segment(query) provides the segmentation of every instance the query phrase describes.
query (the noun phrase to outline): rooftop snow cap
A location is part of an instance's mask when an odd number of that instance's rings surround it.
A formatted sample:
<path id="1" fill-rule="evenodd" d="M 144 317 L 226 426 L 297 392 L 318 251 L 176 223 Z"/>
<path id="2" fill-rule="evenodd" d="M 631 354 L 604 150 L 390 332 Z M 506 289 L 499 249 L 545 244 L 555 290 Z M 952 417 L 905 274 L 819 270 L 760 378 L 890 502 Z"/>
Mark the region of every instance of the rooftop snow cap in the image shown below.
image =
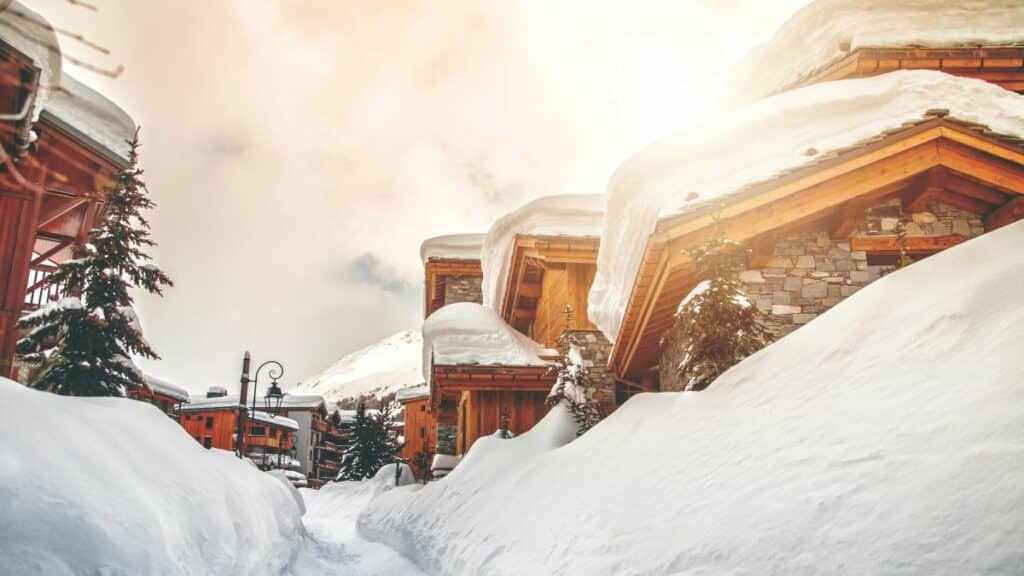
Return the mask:
<path id="1" fill-rule="evenodd" d="M 55 31 L 48 21 L 38 14 L 26 8 L 19 1 L 0 2 L 0 41 L 9 45 L 29 59 L 34 67 L 40 71 L 38 91 L 35 96 L 29 114 L 30 120 L 34 122 L 38 117 L 41 110 L 60 80 L 62 58 L 59 44 Z"/>
<path id="2" fill-rule="evenodd" d="M 421 246 L 420 254 L 423 264 L 433 259 L 469 260 L 476 261 L 480 260 L 485 234 L 450 234 L 431 238 L 424 241 Z"/>
<path id="3" fill-rule="evenodd" d="M 935 48 L 1024 46 L 1024 3 L 1019 0 L 963 0 L 956 2 L 938 2 L 934 0 L 817 0 L 802 8 L 777 31 L 770 41 L 751 50 L 731 73 L 723 93 L 729 108 L 780 92 L 797 84 L 859 48 L 894 48 L 931 47 Z"/>
<path id="4" fill-rule="evenodd" d="M 540 357 L 558 354 L 525 336 L 504 322 L 495 312 L 476 303 L 463 302 L 451 304 L 436 311 L 423 324 L 423 365 L 424 379 L 430 384 L 432 365 L 539 366 L 550 365 Z"/>
<path id="5" fill-rule="evenodd" d="M 135 131 L 135 123 L 129 115 L 107 98 L 67 74 L 62 74 L 59 87 L 46 104 L 43 113 L 60 127 L 115 164 L 126 165 L 130 160 L 131 144 Z"/>
<path id="6" fill-rule="evenodd" d="M 600 237 L 604 220 L 605 198 L 603 194 L 573 194 L 542 197 L 532 201 L 496 221 L 486 236 L 483 246 L 482 261 L 483 278 L 482 287 L 484 305 L 499 312 L 505 294 L 509 266 L 516 237 L 521 235 L 536 236 Z"/>
<path id="7" fill-rule="evenodd" d="M 144 375 L 145 381 L 152 392 L 166 396 L 184 402 L 188 402 L 190 397 L 188 391 L 176 385 L 156 377 L 149 375 Z"/>
<path id="8" fill-rule="evenodd" d="M 589 295 L 589 316 L 610 340 L 615 340 L 650 235 L 654 232 L 659 219 L 695 210 L 712 202 L 728 202 L 728 195 L 749 184 L 769 180 L 782 172 L 814 163 L 819 156 L 874 138 L 907 122 L 921 122 L 929 110 L 947 109 L 951 118 L 984 124 L 996 133 L 1024 137 L 1024 97 L 989 83 L 931 71 L 899 71 L 875 77 L 831 82 L 789 91 L 745 107 L 688 132 L 672 136 L 647 147 L 620 166 L 610 180 L 607 211 L 615 216 L 606 221 L 598 258 L 598 271 Z M 806 155 L 810 148 L 817 154 Z"/>

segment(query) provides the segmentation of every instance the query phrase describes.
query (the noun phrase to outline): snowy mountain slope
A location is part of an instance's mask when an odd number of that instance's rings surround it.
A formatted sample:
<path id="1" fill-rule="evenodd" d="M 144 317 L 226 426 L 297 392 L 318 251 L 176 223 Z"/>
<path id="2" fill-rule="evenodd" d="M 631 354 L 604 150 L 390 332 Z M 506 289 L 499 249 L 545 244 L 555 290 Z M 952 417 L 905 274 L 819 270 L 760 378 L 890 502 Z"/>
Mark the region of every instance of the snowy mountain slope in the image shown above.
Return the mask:
<path id="1" fill-rule="evenodd" d="M 0 555 L 3 574 L 246 574 L 280 574 L 303 544 L 301 513 L 294 488 L 224 451 L 204 449 L 176 423 L 151 404 L 120 398 L 71 398 L 33 390 L 0 377 L 0 531 Z"/>
<path id="2" fill-rule="evenodd" d="M 950 574 L 1021 574 L 1024 570 L 1024 412 L 1024 311 L 1019 289 L 1024 283 L 1024 221 L 960 245 L 874 283 L 804 327 L 734 367 L 706 392 L 639 395 L 581 438 L 556 449 L 543 446 L 560 430 L 546 420 L 516 440 L 483 439 L 449 477 L 413 493 L 389 492 L 374 499 L 359 518 L 361 535 L 388 543 L 429 571 L 441 574 Z"/>
<path id="3" fill-rule="evenodd" d="M 419 330 L 407 330 L 393 335 L 367 347 L 346 355 L 318 375 L 303 382 L 292 392 L 298 394 L 320 394 L 329 403 L 370 394 L 380 396 L 392 393 L 402 388 L 420 384 L 424 381 L 421 373 L 422 339 Z"/>

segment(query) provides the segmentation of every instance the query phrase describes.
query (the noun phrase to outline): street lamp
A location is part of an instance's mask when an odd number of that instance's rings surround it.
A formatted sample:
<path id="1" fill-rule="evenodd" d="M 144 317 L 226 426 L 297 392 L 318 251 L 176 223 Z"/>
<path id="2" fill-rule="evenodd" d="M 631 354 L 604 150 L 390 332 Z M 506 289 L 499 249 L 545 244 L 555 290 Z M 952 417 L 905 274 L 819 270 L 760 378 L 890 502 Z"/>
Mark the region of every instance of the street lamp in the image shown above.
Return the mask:
<path id="1" fill-rule="evenodd" d="M 281 402 L 284 395 L 276 381 L 283 376 L 284 368 L 279 362 L 273 360 L 265 361 L 257 367 L 254 378 L 249 379 L 251 355 L 247 350 L 243 358 L 242 372 L 240 380 L 241 386 L 239 400 L 239 413 L 236 445 L 239 459 L 244 457 L 244 439 L 246 412 L 245 404 L 248 398 L 248 385 L 252 383 L 252 412 L 256 412 L 256 403 L 259 374 L 265 366 L 271 366 L 268 373 L 272 381 L 264 400 L 267 410 L 271 417 L 276 416 L 280 409 Z"/>

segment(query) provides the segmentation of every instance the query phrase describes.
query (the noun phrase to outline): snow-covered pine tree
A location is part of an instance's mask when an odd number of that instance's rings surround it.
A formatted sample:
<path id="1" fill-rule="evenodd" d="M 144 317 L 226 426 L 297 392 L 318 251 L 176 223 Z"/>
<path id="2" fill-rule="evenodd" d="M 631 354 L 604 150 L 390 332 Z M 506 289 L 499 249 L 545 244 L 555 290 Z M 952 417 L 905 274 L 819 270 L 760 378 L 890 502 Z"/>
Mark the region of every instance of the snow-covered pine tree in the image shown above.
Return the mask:
<path id="1" fill-rule="evenodd" d="M 394 462 L 397 449 L 397 434 L 392 430 L 393 412 L 392 403 L 384 402 L 376 415 L 367 414 L 365 402 L 360 402 L 356 410 L 356 416 L 353 428 L 353 441 L 343 454 L 337 480 L 361 480 L 373 477 L 381 467 Z"/>
<path id="2" fill-rule="evenodd" d="M 574 334 L 568 330 L 559 337 L 558 344 L 562 352 L 556 362 L 557 379 L 545 402 L 551 407 L 564 400 L 577 425 L 577 436 L 581 436 L 601 420 L 601 414 L 596 405 L 587 398 L 586 391 L 592 387 L 589 368 L 584 365 L 580 343 Z"/>
<path id="3" fill-rule="evenodd" d="M 703 244 L 688 251 L 694 262 L 700 282 L 681 304 L 676 314 L 674 326 L 670 332 L 673 336 L 666 345 L 682 347 L 682 359 L 676 367 L 678 375 L 686 390 L 703 390 L 729 368 L 766 345 L 770 340 L 770 334 L 763 324 L 761 312 L 749 302 L 737 274 L 744 266 L 747 251 L 739 244 L 722 236 L 717 221 L 712 237 Z"/>
<path id="4" fill-rule="evenodd" d="M 174 286 L 169 277 L 151 262 L 144 250 L 156 244 L 150 239 L 149 223 L 142 213 L 156 206 L 149 198 L 138 156 L 139 142 L 137 131 L 132 144 L 129 166 L 120 173 L 115 187 L 106 192 L 104 213 L 97 227 L 91 230 L 86 244 L 76 247 L 73 259 L 62 263 L 47 280 L 48 285 L 60 287 L 64 297 L 22 318 L 17 326 L 28 334 L 18 342 L 18 351 L 26 361 L 40 367 L 30 386 L 66 395 L 85 396 L 124 396 L 127 389 L 145 386 L 142 372 L 130 358 L 135 355 L 153 359 L 160 358 L 144 338 L 129 290 L 136 287 L 160 296 L 163 287 Z"/>

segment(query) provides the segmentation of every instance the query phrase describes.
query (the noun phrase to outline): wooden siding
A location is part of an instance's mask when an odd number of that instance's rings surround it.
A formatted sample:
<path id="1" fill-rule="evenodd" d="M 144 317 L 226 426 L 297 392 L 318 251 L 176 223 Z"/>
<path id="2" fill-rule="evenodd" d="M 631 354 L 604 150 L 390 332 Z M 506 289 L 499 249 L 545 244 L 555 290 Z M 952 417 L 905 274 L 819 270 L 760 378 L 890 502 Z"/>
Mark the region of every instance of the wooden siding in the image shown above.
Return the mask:
<path id="1" fill-rule="evenodd" d="M 566 306 L 572 306 L 572 330 L 596 330 L 596 326 L 590 321 L 587 312 L 587 298 L 596 273 L 596 264 L 572 264 L 548 267 L 544 273 L 531 336 L 536 341 L 550 348 L 554 348 L 560 335 L 568 328 L 567 323 Z"/>
<path id="2" fill-rule="evenodd" d="M 465 391 L 459 403 L 459 424 L 457 438 L 457 449 L 459 454 L 464 454 L 478 438 L 492 434 L 499 429 L 502 411 L 507 410 L 509 417 L 509 430 L 517 435 L 524 433 L 533 427 L 547 412 L 548 408 L 545 404 L 546 392 L 494 391 Z"/>
<path id="3" fill-rule="evenodd" d="M 428 398 L 424 398 L 409 401 L 404 403 L 404 431 L 405 443 L 400 454 L 409 464 L 418 478 L 425 478 L 428 470 L 420 469 L 417 463 L 417 457 L 422 451 L 431 454 L 436 451 L 436 431 L 437 423 Z"/>
<path id="4" fill-rule="evenodd" d="M 202 445 L 208 437 L 212 440 L 209 447 L 231 451 L 235 450 L 234 435 L 237 429 L 237 419 L 238 415 L 235 410 L 216 410 L 218 411 L 187 412 L 180 415 L 179 422 L 189 435 L 196 439 Z M 209 418 L 210 425 L 206 424 Z"/>

